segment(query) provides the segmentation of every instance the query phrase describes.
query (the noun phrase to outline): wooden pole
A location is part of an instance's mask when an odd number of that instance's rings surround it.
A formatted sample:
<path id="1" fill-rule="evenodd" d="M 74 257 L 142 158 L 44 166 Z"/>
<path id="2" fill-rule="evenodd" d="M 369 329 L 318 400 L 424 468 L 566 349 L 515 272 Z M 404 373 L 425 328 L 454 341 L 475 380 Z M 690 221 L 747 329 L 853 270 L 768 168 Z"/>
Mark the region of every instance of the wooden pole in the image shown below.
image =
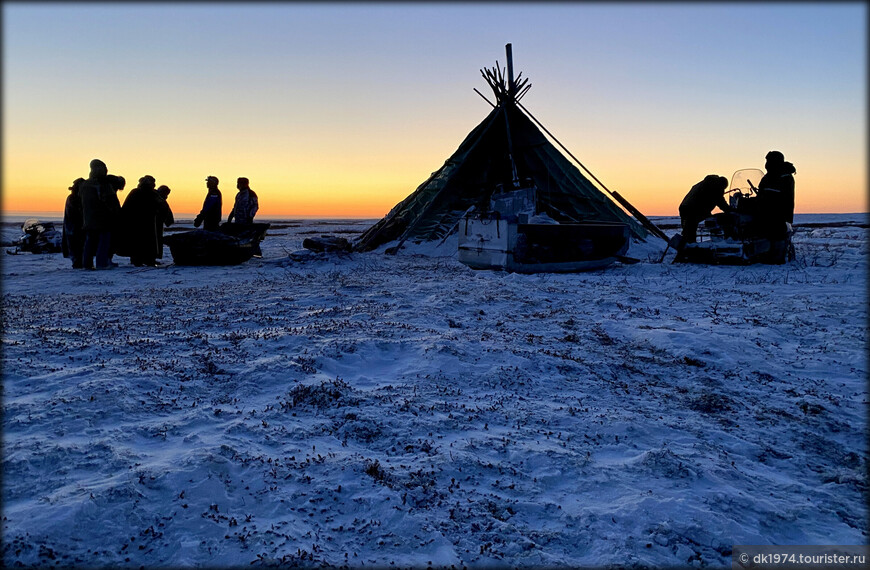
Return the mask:
<path id="1" fill-rule="evenodd" d="M 444 184 L 429 203 L 416 218 L 407 225 L 396 246 L 387 249 L 383 252 L 388 255 L 395 255 L 401 248 L 412 232 L 421 222 L 437 202 L 439 197 L 443 194 L 445 189 L 450 184 Z M 491 112 L 488 122 L 483 131 L 484 133 L 490 129 L 499 115 L 495 112 Z M 447 165 L 446 161 L 445 164 L 424 183 L 421 188 L 430 183 Z M 477 146 L 483 137 L 481 137 L 474 141 L 466 153 L 466 158 Z"/>
<path id="2" fill-rule="evenodd" d="M 652 234 L 666 241 L 670 239 L 666 234 L 617 192 L 610 190 L 588 169 L 542 124 L 521 104 L 516 104 L 548 135 L 604 190 L 616 201 L 621 205 L 641 223 Z"/>
<path id="3" fill-rule="evenodd" d="M 491 102 L 481 93 L 475 88 L 473 88 L 474 91 L 488 103 L 494 108 L 497 106 Z"/>
<path id="4" fill-rule="evenodd" d="M 522 99 L 531 87 L 531 84 L 527 84 L 524 88 L 518 95 L 516 99 L 517 103 Z"/>
<path id="5" fill-rule="evenodd" d="M 512 52 L 512 46 L 509 42 L 506 46 L 507 67 L 508 73 L 508 93 L 509 97 L 513 97 L 515 93 L 515 88 L 513 71 Z"/>

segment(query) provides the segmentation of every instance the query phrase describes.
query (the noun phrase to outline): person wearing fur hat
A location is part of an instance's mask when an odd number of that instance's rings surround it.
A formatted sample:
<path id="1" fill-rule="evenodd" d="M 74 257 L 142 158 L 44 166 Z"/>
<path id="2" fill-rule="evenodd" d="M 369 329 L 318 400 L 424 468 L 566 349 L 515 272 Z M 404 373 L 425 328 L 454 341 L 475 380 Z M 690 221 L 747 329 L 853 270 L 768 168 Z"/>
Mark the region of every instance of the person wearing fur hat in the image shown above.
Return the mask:
<path id="1" fill-rule="evenodd" d="M 679 212 L 681 220 L 683 243 L 695 243 L 697 236 L 697 228 L 699 223 L 711 215 L 713 209 L 717 207 L 724 212 L 728 212 L 732 210 L 725 200 L 724 195 L 728 182 L 726 178 L 711 173 L 692 187 L 679 206 Z"/>
<path id="2" fill-rule="evenodd" d="M 123 255 L 129 255 L 132 264 L 137 267 L 146 266 L 157 266 L 156 259 L 158 255 L 158 241 L 156 225 L 159 213 L 166 208 L 166 202 L 159 195 L 156 190 L 156 182 L 153 176 L 147 175 L 139 179 L 139 185 L 129 193 L 122 208 L 122 215 L 125 231 L 125 237 Z"/>
<path id="3" fill-rule="evenodd" d="M 194 220 L 194 226 L 198 228 L 201 224 L 206 231 L 219 231 L 220 223 L 222 215 L 222 196 L 218 187 L 219 181 L 217 177 L 213 176 L 206 177 L 207 193 L 201 211 Z"/>
<path id="4" fill-rule="evenodd" d="M 65 258 L 71 258 L 73 269 L 83 268 L 82 258 L 84 243 L 82 204 L 79 192 L 81 185 L 85 182 L 85 178 L 77 178 L 69 188 L 70 193 L 66 200 L 63 219 L 62 240 L 62 253 Z"/>
<path id="5" fill-rule="evenodd" d="M 87 269 L 108 269 L 114 266 L 111 261 L 111 230 L 115 213 L 111 197 L 114 193 L 109 183 L 107 165 L 99 159 L 95 159 L 90 162 L 90 169 L 89 178 L 82 183 L 79 191 L 82 207 L 82 226 L 85 233 L 82 261 L 83 267 Z M 93 263 L 96 256 L 96 264 Z"/>

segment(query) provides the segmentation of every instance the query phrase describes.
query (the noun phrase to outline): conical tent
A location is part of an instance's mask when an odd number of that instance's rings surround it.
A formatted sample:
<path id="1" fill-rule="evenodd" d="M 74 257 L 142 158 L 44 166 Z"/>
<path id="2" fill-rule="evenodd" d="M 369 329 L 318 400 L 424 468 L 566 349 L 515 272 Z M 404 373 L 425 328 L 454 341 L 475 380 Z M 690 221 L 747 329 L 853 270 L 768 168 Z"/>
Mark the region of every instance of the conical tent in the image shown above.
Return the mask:
<path id="1" fill-rule="evenodd" d="M 516 96 L 517 87 L 496 86 L 492 84 L 498 103 L 485 119 L 472 130 L 452 156 L 410 195 L 396 206 L 381 220 L 364 232 L 353 244 L 357 251 L 368 251 L 395 240 L 417 243 L 441 240 L 456 228 L 458 222 L 469 208 L 487 209 L 493 193 L 500 187 L 508 190 L 517 177 L 526 184 L 530 181 L 537 187 L 537 210 L 560 222 L 606 221 L 626 223 L 635 238 L 644 239 L 649 233 L 597 188 L 551 143 L 519 106 Z"/>

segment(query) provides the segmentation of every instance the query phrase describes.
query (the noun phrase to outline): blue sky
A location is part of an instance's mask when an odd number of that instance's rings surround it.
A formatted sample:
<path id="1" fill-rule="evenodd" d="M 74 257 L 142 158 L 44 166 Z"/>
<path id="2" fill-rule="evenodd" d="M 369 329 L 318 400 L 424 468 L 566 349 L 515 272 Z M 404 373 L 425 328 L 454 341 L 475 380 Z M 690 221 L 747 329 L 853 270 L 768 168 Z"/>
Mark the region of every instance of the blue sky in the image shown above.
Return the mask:
<path id="1" fill-rule="evenodd" d="M 8 2 L 3 5 L 4 210 L 18 210 L 24 197 L 65 189 L 95 155 L 132 180 L 148 172 L 178 189 L 172 197 L 186 204 L 201 201 L 203 176 L 224 165 L 226 179 L 243 170 L 266 191 L 266 202 L 293 211 L 328 214 L 344 203 L 369 204 L 382 215 L 440 166 L 489 109 L 471 89 L 487 90 L 478 69 L 504 63 L 504 44 L 513 43 L 515 67 L 534 85 L 523 103 L 604 182 L 653 215 L 673 212 L 690 185 L 712 172 L 726 176 L 738 168 L 761 167 L 766 150 L 779 147 L 797 165 L 798 210 L 835 211 L 861 209 L 866 197 L 866 5 L 862 3 L 467 3 L 192 3 L 45 4 Z M 33 177 L 34 166 L 48 157 L 54 166 Z"/>

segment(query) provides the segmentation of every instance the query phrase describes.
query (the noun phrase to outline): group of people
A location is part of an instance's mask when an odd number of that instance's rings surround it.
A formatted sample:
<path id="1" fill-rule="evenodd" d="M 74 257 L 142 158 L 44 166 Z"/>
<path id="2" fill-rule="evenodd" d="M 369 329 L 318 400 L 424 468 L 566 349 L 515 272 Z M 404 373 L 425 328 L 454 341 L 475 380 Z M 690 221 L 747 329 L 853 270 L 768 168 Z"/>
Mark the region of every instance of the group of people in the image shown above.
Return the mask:
<path id="1" fill-rule="evenodd" d="M 201 224 L 206 231 L 219 231 L 222 214 L 222 194 L 218 187 L 219 179 L 213 175 L 206 178 L 207 193 L 201 210 L 194 220 L 194 226 L 198 228 Z M 240 176 L 237 180 L 238 193 L 235 198 L 234 206 L 228 216 L 226 223 L 251 224 L 259 208 L 258 195 L 250 188 L 248 178 Z"/>
<path id="2" fill-rule="evenodd" d="M 167 200 L 171 188 L 167 186 L 156 187 L 156 181 L 150 174 L 140 178 L 137 187 L 130 192 L 122 207 L 118 194 L 126 185 L 125 177 L 109 174 L 106 164 L 97 158 L 90 162 L 90 173 L 87 179 L 77 178 L 69 188 L 70 192 L 65 205 L 62 238 L 62 249 L 64 256 L 72 259 L 72 268 L 95 269 L 108 269 L 119 265 L 112 260 L 115 255 L 129 256 L 135 266 L 156 266 L 158 258 L 162 257 L 163 228 L 175 222 Z"/>
<path id="3" fill-rule="evenodd" d="M 94 269 L 108 269 L 119 266 L 113 259 L 115 255 L 130 258 L 131 264 L 138 267 L 159 265 L 158 259 L 162 258 L 164 228 L 174 224 L 174 217 L 168 202 L 170 188 L 165 185 L 157 186 L 154 176 L 146 175 L 139 179 L 138 186 L 129 192 L 122 206 L 118 194 L 126 185 L 125 177 L 109 174 L 105 163 L 97 158 L 90 162 L 89 178 L 77 178 L 69 188 L 70 193 L 65 203 L 62 239 L 63 256 L 71 259 L 73 268 Z M 208 191 L 201 211 L 194 220 L 194 225 L 209 231 L 219 231 L 222 214 L 222 199 L 217 177 L 209 176 L 206 180 Z M 229 214 L 228 223 L 251 224 L 259 208 L 257 195 L 250 189 L 248 178 L 240 177 L 237 186 L 239 191 L 233 208 Z"/>
<path id="4" fill-rule="evenodd" d="M 694 243 L 697 238 L 697 226 L 710 215 L 717 206 L 723 213 L 746 214 L 752 218 L 752 227 L 756 233 L 775 239 L 781 238 L 786 230 L 786 223 L 793 223 L 795 200 L 794 174 L 796 170 L 793 164 L 786 161 L 782 152 L 773 150 L 767 153 L 765 165 L 766 172 L 759 183 L 756 196 L 739 200 L 735 209 L 724 198 L 728 183 L 726 178 L 713 174 L 709 175 L 692 187 L 679 206 L 683 243 Z"/>
<path id="5" fill-rule="evenodd" d="M 156 266 L 163 253 L 163 229 L 175 222 L 167 200 L 171 189 L 164 185 L 157 187 L 154 177 L 147 175 L 140 178 L 138 186 L 130 192 L 122 206 L 117 194 L 125 188 L 124 177 L 109 174 L 106 164 L 97 158 L 90 162 L 90 177 L 76 179 L 70 187 L 64 213 L 62 248 L 64 256 L 72 259 L 72 268 L 105 269 L 118 266 L 113 260 L 114 255 L 129 257 L 134 266 Z M 765 172 L 757 189 L 757 196 L 740 200 L 736 209 L 724 199 L 729 180 L 713 173 L 692 187 L 679 206 L 683 244 L 696 242 L 698 225 L 718 207 L 724 213 L 747 214 L 753 218 L 754 227 L 759 233 L 776 239 L 785 231 L 786 223 L 792 223 L 794 214 L 794 164 L 785 161 L 783 153 L 773 150 L 766 155 Z M 220 231 L 222 215 L 222 197 L 217 176 L 207 176 L 206 181 L 207 193 L 201 210 L 194 220 L 194 226 L 209 231 Z M 259 207 L 257 194 L 250 188 L 248 178 L 237 178 L 238 192 L 226 223 L 252 224 Z"/>

